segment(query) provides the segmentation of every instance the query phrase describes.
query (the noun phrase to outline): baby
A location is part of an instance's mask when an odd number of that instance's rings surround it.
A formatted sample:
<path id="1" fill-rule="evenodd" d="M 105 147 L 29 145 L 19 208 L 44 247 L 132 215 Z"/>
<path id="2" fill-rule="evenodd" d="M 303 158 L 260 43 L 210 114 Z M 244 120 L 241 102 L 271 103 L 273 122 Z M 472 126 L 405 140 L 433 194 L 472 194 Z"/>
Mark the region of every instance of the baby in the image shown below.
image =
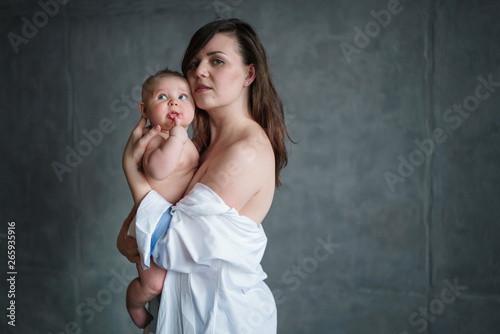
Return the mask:
<path id="1" fill-rule="evenodd" d="M 186 79 L 179 72 L 164 69 L 149 77 L 144 83 L 142 89 L 142 101 L 139 105 L 141 114 L 150 121 L 152 127 L 159 125 L 161 129 L 160 134 L 151 140 L 144 154 L 142 164 L 142 170 L 151 188 L 161 195 L 170 203 L 175 203 L 181 199 L 192 178 L 198 167 L 199 154 L 192 141 L 188 139 L 187 130 L 194 117 L 195 105 L 190 93 L 190 88 Z M 146 303 L 152 299 L 162 291 L 166 270 L 159 267 L 151 261 L 150 269 L 144 270 L 137 264 L 138 276 L 130 284 L 127 290 L 126 301 L 127 309 L 135 325 L 143 329 L 154 319 L 145 307 Z M 132 194 L 136 205 L 140 203 L 145 194 L 131 187 Z M 132 223 L 128 234 L 135 237 L 135 224 Z"/>

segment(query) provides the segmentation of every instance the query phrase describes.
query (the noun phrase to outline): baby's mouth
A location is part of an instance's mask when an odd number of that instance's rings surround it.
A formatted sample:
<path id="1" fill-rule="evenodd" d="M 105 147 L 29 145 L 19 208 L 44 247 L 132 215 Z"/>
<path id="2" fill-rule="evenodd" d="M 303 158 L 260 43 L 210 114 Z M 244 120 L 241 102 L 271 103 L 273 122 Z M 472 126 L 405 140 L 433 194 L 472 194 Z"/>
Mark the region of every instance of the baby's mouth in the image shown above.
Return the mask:
<path id="1" fill-rule="evenodd" d="M 176 119 L 174 118 L 177 117 L 179 116 L 179 113 L 175 111 L 172 111 L 168 113 L 168 118 L 172 120 Z"/>

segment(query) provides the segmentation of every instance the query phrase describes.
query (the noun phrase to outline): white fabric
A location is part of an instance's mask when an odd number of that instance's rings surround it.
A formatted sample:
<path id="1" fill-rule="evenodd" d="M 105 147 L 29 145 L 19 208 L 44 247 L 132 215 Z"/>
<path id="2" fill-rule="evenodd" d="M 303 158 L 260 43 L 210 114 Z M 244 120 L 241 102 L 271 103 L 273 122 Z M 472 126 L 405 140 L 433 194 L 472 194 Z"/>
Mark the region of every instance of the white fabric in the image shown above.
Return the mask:
<path id="1" fill-rule="evenodd" d="M 153 334 L 156 332 L 156 328 L 157 316 L 159 308 L 160 296 L 157 296 L 150 301 L 149 300 L 148 307 L 148 311 L 152 314 L 154 318 L 152 322 L 144 329 L 143 334 Z M 129 227 L 127 234 L 132 237 L 136 239 L 136 218 L 135 215 Z M 141 266 L 144 268 L 149 268 L 144 265 L 144 262 L 141 257 Z"/>
<path id="2" fill-rule="evenodd" d="M 135 239 L 135 215 L 134 217 L 130 223 L 130 225 L 128 227 L 127 235 Z"/>
<path id="3" fill-rule="evenodd" d="M 218 195 L 205 185 L 197 183 L 189 194 L 172 208 L 172 219 L 170 227 L 159 239 L 152 255 L 156 264 L 168 270 L 164 283 L 159 312 L 157 334 L 246 333 L 265 334 L 276 333 L 276 306 L 271 291 L 263 281 L 267 277 L 260 264 L 267 242 L 267 238 L 262 227 L 246 217 L 240 216 L 236 210 L 228 207 Z M 137 240 L 143 262 L 149 266 L 149 254 L 152 234 L 160 217 L 171 205 L 153 190 L 143 200 L 137 212 Z"/>
<path id="4" fill-rule="evenodd" d="M 162 215 L 172 204 L 171 204 L 155 191 L 150 191 L 146 197 L 142 201 L 136 214 L 135 221 L 135 237 L 137 241 L 139 254 L 141 259 L 141 266 L 143 270 L 149 268 L 150 257 L 151 253 L 150 249 L 151 247 L 151 236 L 158 222 Z M 141 224 L 137 224 L 140 220 Z"/>
<path id="5" fill-rule="evenodd" d="M 129 228 L 127 232 L 127 235 L 132 237 L 135 238 L 136 238 L 136 234 L 135 230 L 136 224 L 136 217 L 134 216 L 129 226 Z"/>

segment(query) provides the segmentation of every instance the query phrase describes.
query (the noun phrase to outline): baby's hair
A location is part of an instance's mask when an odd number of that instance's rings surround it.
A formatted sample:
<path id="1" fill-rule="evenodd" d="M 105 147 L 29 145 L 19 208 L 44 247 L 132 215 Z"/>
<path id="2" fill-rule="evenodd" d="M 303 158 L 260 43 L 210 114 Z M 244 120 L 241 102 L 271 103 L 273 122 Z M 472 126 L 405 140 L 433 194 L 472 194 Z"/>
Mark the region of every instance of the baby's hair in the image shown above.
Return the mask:
<path id="1" fill-rule="evenodd" d="M 163 78 L 170 77 L 172 76 L 181 78 L 185 80 L 187 79 L 179 72 L 174 70 L 170 70 L 168 67 L 159 71 L 153 75 L 152 75 L 145 80 L 142 86 L 142 100 L 144 103 L 147 99 L 147 98 L 154 90 L 157 85 L 159 80 Z"/>

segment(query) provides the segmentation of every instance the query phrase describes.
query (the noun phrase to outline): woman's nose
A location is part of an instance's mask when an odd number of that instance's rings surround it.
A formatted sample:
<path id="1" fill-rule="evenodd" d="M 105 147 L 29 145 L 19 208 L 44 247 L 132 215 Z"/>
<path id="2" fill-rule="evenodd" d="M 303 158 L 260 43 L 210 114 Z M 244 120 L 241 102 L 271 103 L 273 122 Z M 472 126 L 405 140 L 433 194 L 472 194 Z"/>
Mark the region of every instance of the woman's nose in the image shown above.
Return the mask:
<path id="1" fill-rule="evenodd" d="M 198 78 L 202 77 L 206 77 L 207 75 L 207 69 L 205 64 L 203 63 L 205 62 L 200 62 L 196 68 L 195 72 L 195 76 Z"/>

